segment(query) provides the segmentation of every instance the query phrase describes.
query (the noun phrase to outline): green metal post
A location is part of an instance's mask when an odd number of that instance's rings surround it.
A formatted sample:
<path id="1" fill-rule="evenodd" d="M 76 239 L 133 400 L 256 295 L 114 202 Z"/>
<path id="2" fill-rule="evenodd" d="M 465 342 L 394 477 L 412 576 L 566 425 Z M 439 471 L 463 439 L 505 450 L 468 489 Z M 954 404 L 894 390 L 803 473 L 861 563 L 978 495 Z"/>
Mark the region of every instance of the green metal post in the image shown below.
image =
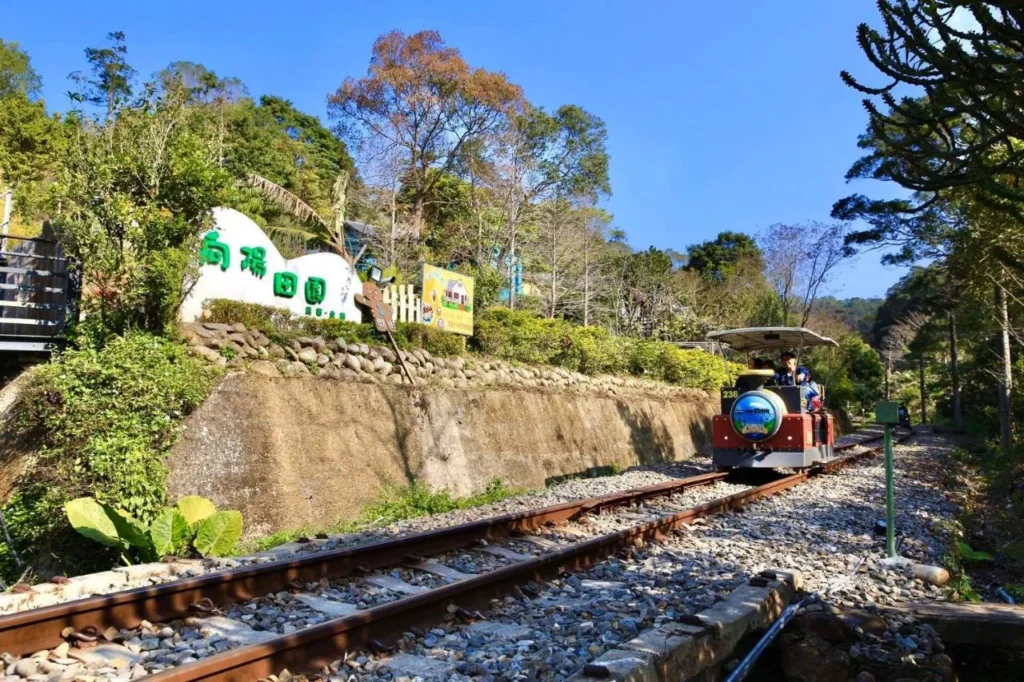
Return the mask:
<path id="1" fill-rule="evenodd" d="M 894 558 L 896 554 L 895 549 L 894 495 L 893 446 L 893 425 L 886 423 L 885 428 L 884 443 L 886 479 L 886 530 L 887 554 L 889 558 Z"/>

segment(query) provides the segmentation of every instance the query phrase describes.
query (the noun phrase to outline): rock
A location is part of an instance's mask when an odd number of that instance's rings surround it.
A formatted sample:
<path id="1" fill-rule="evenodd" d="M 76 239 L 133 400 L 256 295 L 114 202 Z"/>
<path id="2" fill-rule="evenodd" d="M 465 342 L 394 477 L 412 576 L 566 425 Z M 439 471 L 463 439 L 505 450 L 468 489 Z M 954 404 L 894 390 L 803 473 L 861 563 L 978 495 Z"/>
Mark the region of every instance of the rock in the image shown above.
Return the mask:
<path id="1" fill-rule="evenodd" d="M 205 339 L 212 338 L 216 338 L 216 333 L 206 328 L 202 325 L 196 324 L 183 325 L 183 332 L 188 332 Z"/>
<path id="2" fill-rule="evenodd" d="M 848 623 L 853 627 L 859 627 L 866 633 L 880 637 L 888 631 L 888 626 L 884 619 L 874 615 L 863 612 L 856 611 L 850 613 Z"/>
<path id="3" fill-rule="evenodd" d="M 348 353 L 353 355 L 357 355 L 361 353 L 361 348 L 359 344 L 353 343 L 347 345 L 346 349 Z"/>
<path id="4" fill-rule="evenodd" d="M 194 354 L 212 362 L 215 362 L 223 358 L 218 352 L 210 348 L 203 346 L 196 346 L 191 349 Z"/>
<path id="5" fill-rule="evenodd" d="M 32 658 L 25 658 L 18 661 L 14 664 L 14 673 L 22 677 L 27 678 L 39 674 L 39 660 Z"/>
<path id="6" fill-rule="evenodd" d="M 833 648 L 825 641 L 813 635 L 784 647 L 781 660 L 786 680 L 794 682 L 846 682 L 849 676 L 850 660 L 846 653 Z"/>
<path id="7" fill-rule="evenodd" d="M 229 324 L 219 323 L 206 322 L 203 326 L 208 330 L 228 332 L 234 331 L 234 326 Z"/>
<path id="8" fill-rule="evenodd" d="M 394 366 L 392 363 L 384 361 L 382 365 L 377 371 L 382 376 L 387 376 L 391 374 L 394 370 Z"/>
<path id="9" fill-rule="evenodd" d="M 853 632 L 851 626 L 836 615 L 823 611 L 801 613 L 794 620 L 794 625 L 805 633 L 816 636 L 830 643 L 847 647 L 853 642 Z"/>
<path id="10" fill-rule="evenodd" d="M 304 363 L 298 361 L 294 361 L 288 364 L 285 373 L 286 376 L 295 376 L 308 375 L 310 372 Z"/>
<path id="11" fill-rule="evenodd" d="M 312 364 L 317 362 L 318 354 L 313 348 L 303 348 L 298 354 L 298 361 L 308 364 Z"/>
<path id="12" fill-rule="evenodd" d="M 862 671 L 862 672 L 858 674 L 856 678 L 854 678 L 854 682 L 876 682 L 876 678 L 871 673 L 866 671 Z"/>
<path id="13" fill-rule="evenodd" d="M 270 357 L 275 358 L 285 358 L 285 351 L 280 345 L 275 344 L 268 347 L 268 352 Z"/>
<path id="14" fill-rule="evenodd" d="M 375 368 L 374 363 L 369 360 L 369 359 L 364 357 L 360 360 L 360 364 L 362 371 L 369 374 L 374 372 Z"/>
<path id="15" fill-rule="evenodd" d="M 330 357 L 325 354 L 321 354 L 317 356 L 316 362 L 319 367 L 325 367 L 330 361 Z"/>
<path id="16" fill-rule="evenodd" d="M 363 343 L 359 344 L 359 352 L 364 355 L 368 354 L 369 352 L 369 347 L 366 343 Z"/>
<path id="17" fill-rule="evenodd" d="M 280 374 L 276 366 L 272 362 L 265 360 L 257 360 L 249 364 L 249 370 L 258 374 L 270 377 L 279 377 Z"/>
<path id="18" fill-rule="evenodd" d="M 315 337 L 317 338 L 313 338 L 310 345 L 319 353 L 322 353 L 326 348 L 326 343 L 324 339 L 320 337 Z"/>
<path id="19" fill-rule="evenodd" d="M 231 325 L 233 331 L 239 333 L 243 334 L 247 332 L 247 327 L 242 323 L 238 322 Z"/>
<path id="20" fill-rule="evenodd" d="M 353 371 L 358 373 L 362 367 L 361 363 L 360 358 L 355 355 L 347 354 L 344 361 L 345 366 Z"/>

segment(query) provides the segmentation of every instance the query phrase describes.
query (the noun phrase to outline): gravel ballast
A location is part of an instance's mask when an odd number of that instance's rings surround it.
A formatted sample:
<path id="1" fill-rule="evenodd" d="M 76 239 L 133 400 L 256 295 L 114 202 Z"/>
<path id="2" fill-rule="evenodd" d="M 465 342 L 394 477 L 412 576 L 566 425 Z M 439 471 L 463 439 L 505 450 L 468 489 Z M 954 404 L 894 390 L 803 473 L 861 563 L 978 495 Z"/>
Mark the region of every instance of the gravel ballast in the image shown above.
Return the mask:
<path id="1" fill-rule="evenodd" d="M 367 652 L 336 663 L 322 678 L 336 680 L 443 680 L 568 679 L 597 657 L 649 629 L 703 611 L 765 568 L 793 569 L 802 573 L 806 590 L 820 593 L 824 603 L 833 608 L 869 609 L 876 605 L 941 598 L 941 588 L 925 584 L 905 571 L 884 569 L 884 541 L 871 534 L 875 520 L 884 517 L 884 471 L 882 457 L 874 457 L 809 481 L 785 493 L 752 504 L 739 511 L 699 520 L 671 536 L 665 543 L 637 547 L 590 568 L 541 585 L 527 585 L 493 604 L 484 621 L 468 624 L 453 618 L 427 631 L 406 633 L 395 655 L 381 657 Z M 86 674 L 96 680 L 128 680 L 277 634 L 285 634 L 339 615 L 324 615 L 322 602 L 363 610 L 405 595 L 357 579 L 306 586 L 306 594 L 277 593 L 226 610 L 224 621 L 245 625 L 237 632 L 217 630 L 217 623 L 191 619 L 171 624 L 153 624 L 119 634 L 128 653 L 119 668 L 73 660 L 68 651 L 43 652 L 38 661 L 5 659 L 5 682 L 28 679 L 26 672 L 56 680 Z M 927 432 L 897 448 L 897 530 L 904 535 L 900 553 L 916 562 L 938 564 L 946 548 L 945 522 L 956 511 L 944 494 L 939 457 L 951 446 L 943 439 Z M 709 459 L 662 467 L 635 469 L 618 476 L 567 481 L 552 489 L 469 510 L 409 521 L 369 532 L 278 549 L 277 556 L 290 556 L 453 524 L 648 485 L 710 470 Z M 748 486 L 722 482 L 690 489 L 627 509 L 615 509 L 534 535 L 561 546 L 624 528 L 665 513 L 664 505 L 691 506 L 742 490 Z M 899 622 L 900 639 L 858 642 L 855 653 L 888 658 L 903 645 L 908 656 L 938 651 L 934 639 Z M 490 570 L 508 562 L 477 551 L 461 551 L 430 558 L 466 575 Z M 446 583 L 443 577 L 402 567 L 389 572 L 391 578 L 418 588 Z M 518 552 L 533 554 L 538 550 L 521 538 L 505 546 Z"/>

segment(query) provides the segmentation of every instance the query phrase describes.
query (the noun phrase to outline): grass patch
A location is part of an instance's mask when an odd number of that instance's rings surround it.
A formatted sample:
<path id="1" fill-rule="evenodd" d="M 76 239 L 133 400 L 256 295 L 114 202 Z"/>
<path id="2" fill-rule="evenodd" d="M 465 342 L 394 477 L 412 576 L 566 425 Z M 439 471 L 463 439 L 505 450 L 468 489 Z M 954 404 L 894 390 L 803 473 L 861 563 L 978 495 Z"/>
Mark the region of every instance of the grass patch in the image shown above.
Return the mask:
<path id="1" fill-rule="evenodd" d="M 239 554 L 247 554 L 264 551 L 280 545 L 296 541 L 302 538 L 313 538 L 355 532 L 420 517 L 483 506 L 523 493 L 523 490 L 509 486 L 501 479 L 493 479 L 483 492 L 466 497 L 455 497 L 447 490 L 432 490 L 417 481 L 405 488 L 394 486 L 386 488 L 380 499 L 365 506 L 356 520 L 340 522 L 325 528 L 303 527 L 278 531 L 269 536 L 244 543 L 239 549 Z"/>

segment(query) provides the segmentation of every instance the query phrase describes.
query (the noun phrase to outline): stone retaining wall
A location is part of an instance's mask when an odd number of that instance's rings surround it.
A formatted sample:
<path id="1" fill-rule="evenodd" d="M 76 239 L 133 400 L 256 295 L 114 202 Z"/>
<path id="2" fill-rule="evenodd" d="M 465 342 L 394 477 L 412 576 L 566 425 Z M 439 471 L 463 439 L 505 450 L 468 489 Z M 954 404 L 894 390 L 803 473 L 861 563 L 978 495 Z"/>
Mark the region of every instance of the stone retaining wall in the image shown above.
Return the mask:
<path id="1" fill-rule="evenodd" d="M 324 379 L 357 380 L 408 385 L 408 379 L 403 377 L 394 352 L 390 348 L 319 337 L 300 337 L 280 346 L 257 330 L 249 330 L 242 324 L 194 323 L 183 326 L 182 335 L 196 354 L 214 363 L 232 368 L 249 370 L 266 376 L 314 376 Z M 452 388 L 499 386 L 537 387 L 600 392 L 614 395 L 629 392 L 683 396 L 693 399 L 705 399 L 705 392 L 635 377 L 591 376 L 557 367 L 518 366 L 503 361 L 477 357 L 439 357 L 421 349 L 399 352 L 416 384 Z"/>
<path id="2" fill-rule="evenodd" d="M 239 509 L 245 518 L 247 538 L 298 526 L 324 527 L 356 515 L 388 486 L 404 486 L 416 480 L 434 489 L 447 488 L 459 496 L 481 492 L 496 477 L 515 487 L 534 489 L 561 478 L 601 469 L 683 460 L 710 447 L 710 420 L 718 404 L 704 392 L 619 377 L 587 377 L 555 368 L 517 368 L 499 362 L 436 358 L 420 350 L 408 353 L 418 385 L 391 383 L 394 368 L 384 350 L 313 339 L 283 351 L 310 358 L 318 346 L 315 363 L 284 358 L 260 360 L 261 339 L 253 333 L 244 348 L 254 349 L 257 357 L 228 375 L 186 423 L 186 430 L 168 459 L 170 499 L 194 493 L 211 498 L 220 508 Z M 250 334 L 223 329 L 226 335 Z"/>

